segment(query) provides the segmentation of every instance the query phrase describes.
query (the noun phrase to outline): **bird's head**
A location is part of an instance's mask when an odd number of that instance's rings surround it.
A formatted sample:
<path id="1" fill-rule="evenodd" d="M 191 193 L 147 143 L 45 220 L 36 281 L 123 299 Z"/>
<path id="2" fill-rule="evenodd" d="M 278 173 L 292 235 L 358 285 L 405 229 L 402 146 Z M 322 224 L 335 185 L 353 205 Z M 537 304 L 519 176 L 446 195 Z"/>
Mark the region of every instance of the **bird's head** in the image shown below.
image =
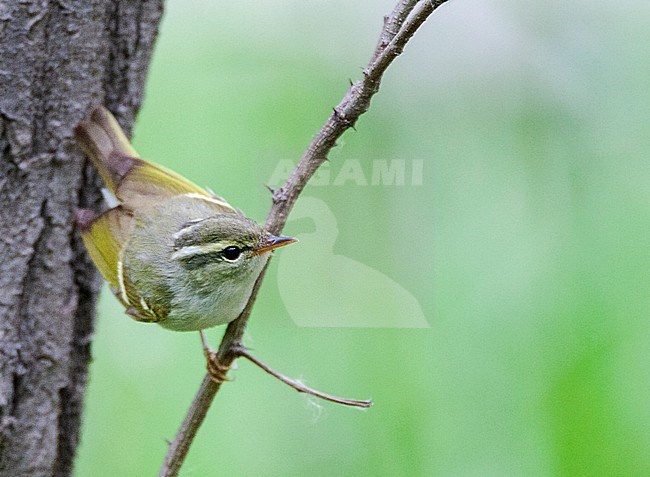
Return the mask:
<path id="1" fill-rule="evenodd" d="M 293 237 L 275 236 L 267 232 L 254 221 L 240 214 L 220 214 L 208 218 L 187 222 L 173 237 L 173 251 L 171 257 L 172 261 L 176 261 L 196 279 L 202 282 L 206 281 L 232 284 L 236 286 L 239 282 L 247 284 L 258 275 L 268 259 L 270 253 L 277 248 L 295 242 Z"/>

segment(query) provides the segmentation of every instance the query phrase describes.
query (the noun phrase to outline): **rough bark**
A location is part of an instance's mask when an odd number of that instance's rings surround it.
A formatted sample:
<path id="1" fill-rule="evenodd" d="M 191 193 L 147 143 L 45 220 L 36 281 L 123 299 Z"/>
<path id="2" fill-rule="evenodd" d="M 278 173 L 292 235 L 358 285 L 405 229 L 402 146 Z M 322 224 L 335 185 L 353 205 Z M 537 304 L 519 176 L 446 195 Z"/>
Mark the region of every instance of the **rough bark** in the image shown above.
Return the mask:
<path id="1" fill-rule="evenodd" d="M 74 229 L 73 216 L 77 207 L 99 207 L 98 179 L 74 143 L 72 129 L 95 104 L 106 103 L 128 132 L 141 103 L 146 73 L 163 8 L 162 0 L 149 1 L 121 0 L 19 1 L 0 0 L 0 476 L 69 476 L 79 436 L 80 419 L 89 360 L 96 297 L 100 282 Z"/>

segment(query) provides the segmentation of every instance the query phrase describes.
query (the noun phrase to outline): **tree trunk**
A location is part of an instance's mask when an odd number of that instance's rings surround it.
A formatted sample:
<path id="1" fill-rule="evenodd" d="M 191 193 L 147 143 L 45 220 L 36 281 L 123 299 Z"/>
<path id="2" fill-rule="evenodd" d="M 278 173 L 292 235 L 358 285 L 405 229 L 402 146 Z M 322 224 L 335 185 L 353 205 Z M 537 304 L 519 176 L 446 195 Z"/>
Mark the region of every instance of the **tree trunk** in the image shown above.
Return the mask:
<path id="1" fill-rule="evenodd" d="M 0 1 L 0 476 L 70 476 L 77 443 L 90 351 L 96 296 L 101 281 L 86 255 L 72 222 L 77 207 L 99 207 L 99 182 L 95 171 L 87 165 L 73 138 L 72 129 L 96 104 L 107 104 L 128 132 L 141 102 L 146 73 L 163 8 L 163 0 L 64 0 Z"/>

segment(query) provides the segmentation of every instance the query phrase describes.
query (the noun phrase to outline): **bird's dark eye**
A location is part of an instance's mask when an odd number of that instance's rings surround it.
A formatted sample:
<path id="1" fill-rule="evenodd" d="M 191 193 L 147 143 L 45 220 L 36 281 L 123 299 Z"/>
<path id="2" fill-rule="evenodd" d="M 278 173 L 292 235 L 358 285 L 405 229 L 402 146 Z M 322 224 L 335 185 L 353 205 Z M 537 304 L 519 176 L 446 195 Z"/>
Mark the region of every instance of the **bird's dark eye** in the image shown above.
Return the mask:
<path id="1" fill-rule="evenodd" d="M 222 252 L 223 257 L 227 260 L 230 261 L 235 261 L 239 258 L 241 254 L 241 249 L 238 247 L 234 246 L 230 246 L 225 248 Z"/>

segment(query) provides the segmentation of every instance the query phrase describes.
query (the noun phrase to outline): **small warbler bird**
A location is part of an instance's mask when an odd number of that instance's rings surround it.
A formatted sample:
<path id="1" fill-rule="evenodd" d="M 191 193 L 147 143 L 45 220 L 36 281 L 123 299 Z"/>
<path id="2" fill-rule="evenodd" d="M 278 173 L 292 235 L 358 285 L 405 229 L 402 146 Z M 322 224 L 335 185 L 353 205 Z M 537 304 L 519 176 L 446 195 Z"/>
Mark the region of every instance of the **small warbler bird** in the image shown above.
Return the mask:
<path id="1" fill-rule="evenodd" d="M 100 215 L 86 209 L 79 210 L 76 216 L 81 236 L 90 256 L 131 318 L 143 322 L 154 322 L 168 329 L 178 331 L 195 331 L 230 322 L 239 316 L 251 294 L 254 283 L 274 249 L 295 242 L 295 238 L 272 235 L 225 201 L 170 170 L 140 158 L 109 111 L 99 106 L 75 130 L 77 140 L 99 172 L 105 184 L 110 209 Z"/>

